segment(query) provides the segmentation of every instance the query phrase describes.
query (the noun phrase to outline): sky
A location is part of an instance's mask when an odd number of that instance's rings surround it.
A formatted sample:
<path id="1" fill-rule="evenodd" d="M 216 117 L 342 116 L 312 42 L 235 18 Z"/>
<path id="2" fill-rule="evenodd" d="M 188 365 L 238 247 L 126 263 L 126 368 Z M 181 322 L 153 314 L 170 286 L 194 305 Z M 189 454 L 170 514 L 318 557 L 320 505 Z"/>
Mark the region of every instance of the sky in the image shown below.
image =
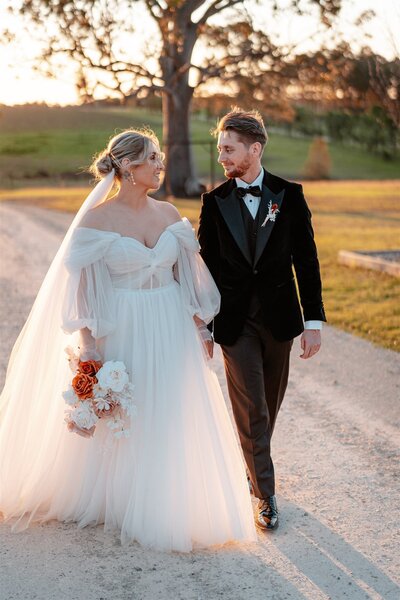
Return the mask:
<path id="1" fill-rule="evenodd" d="M 10 44 L 0 44 L 0 104 L 21 104 L 27 102 L 46 102 L 50 104 L 73 104 L 77 102 L 77 96 L 75 88 L 75 65 L 66 63 L 60 68 L 56 79 L 48 79 L 35 73 L 33 69 L 33 58 L 40 47 L 33 37 L 29 39 L 26 33 L 19 35 L 17 42 Z M 343 0 L 344 4 L 339 22 L 339 29 L 344 36 L 356 49 L 366 43 L 376 52 L 390 59 L 400 51 L 399 43 L 396 48 L 395 33 L 400 31 L 400 6 L 398 0 Z M 288 11 L 283 11 L 280 18 L 273 18 L 266 8 L 266 3 L 262 1 L 245 0 L 243 4 L 248 12 L 255 18 L 258 27 L 274 35 L 276 41 L 284 43 L 297 43 L 299 50 L 306 51 L 318 47 L 321 39 L 318 33 L 318 20 L 316 16 L 298 17 Z M 137 7 L 136 22 L 146 25 L 136 31 L 134 37 L 137 49 L 157 35 L 156 25 L 147 14 L 145 7 Z M 362 28 L 352 24 L 360 13 L 372 8 L 378 16 Z M 11 19 L 0 3 L 0 24 L 16 31 L 20 29 L 18 19 Z M 197 47 L 194 56 L 195 62 L 201 60 L 201 47 Z M 222 24 L 229 16 L 220 15 L 218 24 Z"/>

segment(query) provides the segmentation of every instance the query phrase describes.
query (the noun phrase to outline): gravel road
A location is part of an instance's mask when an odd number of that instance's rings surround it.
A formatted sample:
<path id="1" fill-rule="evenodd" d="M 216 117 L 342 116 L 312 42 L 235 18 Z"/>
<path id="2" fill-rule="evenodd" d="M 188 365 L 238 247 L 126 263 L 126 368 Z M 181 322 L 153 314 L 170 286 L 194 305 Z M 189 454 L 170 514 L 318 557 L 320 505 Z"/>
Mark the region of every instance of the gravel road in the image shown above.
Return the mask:
<path id="1" fill-rule="evenodd" d="M 166 554 L 143 549 L 136 543 L 121 547 L 117 534 L 105 534 L 101 526 L 78 529 L 75 525 L 52 522 L 14 535 L 8 525 L 0 522 L 0 600 L 202 600 L 367 599 L 400 599 L 399 496 L 400 355 L 327 326 L 323 333 L 323 347 L 316 357 L 308 361 L 299 360 L 299 339 L 293 346 L 290 384 L 278 421 L 273 444 L 273 453 L 278 480 L 278 502 L 281 514 L 281 527 L 271 535 L 262 534 L 255 544 L 231 544 L 221 548 L 187 554 Z M 1 325 L 0 378 L 3 385 L 8 355 L 28 312 L 44 274 L 71 219 L 71 215 L 4 202 L 0 207 Z M 226 396 L 221 356 L 218 348 L 214 364 Z"/>

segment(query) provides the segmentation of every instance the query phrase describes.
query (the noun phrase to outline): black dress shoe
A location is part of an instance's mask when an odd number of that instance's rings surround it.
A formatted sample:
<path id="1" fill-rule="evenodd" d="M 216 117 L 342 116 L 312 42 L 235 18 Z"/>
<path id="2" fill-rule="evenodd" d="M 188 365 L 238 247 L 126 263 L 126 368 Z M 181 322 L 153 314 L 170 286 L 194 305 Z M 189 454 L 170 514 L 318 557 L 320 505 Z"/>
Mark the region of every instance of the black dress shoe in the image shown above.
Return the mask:
<path id="1" fill-rule="evenodd" d="M 265 499 L 260 499 L 258 507 L 258 516 L 256 520 L 256 525 L 261 528 L 265 530 L 276 530 L 279 524 L 277 504 L 275 494 Z"/>

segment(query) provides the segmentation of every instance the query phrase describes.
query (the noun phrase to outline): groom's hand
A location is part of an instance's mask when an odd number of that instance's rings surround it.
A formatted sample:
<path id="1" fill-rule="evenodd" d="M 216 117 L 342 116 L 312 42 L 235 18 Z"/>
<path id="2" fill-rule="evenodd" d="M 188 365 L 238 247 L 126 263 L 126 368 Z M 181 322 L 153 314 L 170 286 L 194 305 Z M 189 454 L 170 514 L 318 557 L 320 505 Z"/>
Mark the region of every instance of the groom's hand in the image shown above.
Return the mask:
<path id="1" fill-rule="evenodd" d="M 300 356 L 300 358 L 306 359 L 310 358 L 316 354 L 319 350 L 321 346 L 321 331 L 314 329 L 309 329 L 304 331 L 301 337 L 301 347 L 303 352 Z"/>

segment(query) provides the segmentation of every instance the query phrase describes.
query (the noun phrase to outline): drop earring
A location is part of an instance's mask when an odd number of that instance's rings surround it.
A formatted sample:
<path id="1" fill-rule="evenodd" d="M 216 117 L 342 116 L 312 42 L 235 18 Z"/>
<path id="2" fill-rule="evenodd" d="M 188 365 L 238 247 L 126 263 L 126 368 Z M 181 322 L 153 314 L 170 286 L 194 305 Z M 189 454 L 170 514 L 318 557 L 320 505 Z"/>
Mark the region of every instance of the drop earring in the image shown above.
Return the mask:
<path id="1" fill-rule="evenodd" d="M 130 181 L 132 185 L 136 185 L 136 183 L 133 176 L 133 173 L 129 171 L 124 171 L 122 175 L 122 176 L 127 182 L 128 180 Z"/>

